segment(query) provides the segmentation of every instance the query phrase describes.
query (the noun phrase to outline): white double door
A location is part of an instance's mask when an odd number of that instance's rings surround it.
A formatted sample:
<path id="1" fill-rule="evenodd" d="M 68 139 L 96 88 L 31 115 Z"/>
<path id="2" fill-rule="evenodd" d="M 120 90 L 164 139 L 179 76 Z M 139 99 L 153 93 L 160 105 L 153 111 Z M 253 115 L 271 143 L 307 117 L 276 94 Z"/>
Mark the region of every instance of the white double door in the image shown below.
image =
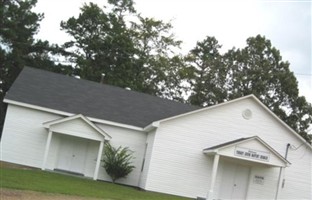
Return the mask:
<path id="1" fill-rule="evenodd" d="M 223 169 L 220 188 L 219 191 L 219 199 L 234 199 L 241 200 L 246 199 L 246 195 L 248 187 L 249 177 L 250 171 L 250 167 L 230 162 L 224 162 L 223 165 Z"/>
<path id="2" fill-rule="evenodd" d="M 60 142 L 60 146 L 58 156 L 57 168 L 59 169 L 77 173 L 84 174 L 85 163 L 86 159 L 86 153 L 88 144 L 88 140 L 76 137 L 64 136 L 62 136 Z"/>

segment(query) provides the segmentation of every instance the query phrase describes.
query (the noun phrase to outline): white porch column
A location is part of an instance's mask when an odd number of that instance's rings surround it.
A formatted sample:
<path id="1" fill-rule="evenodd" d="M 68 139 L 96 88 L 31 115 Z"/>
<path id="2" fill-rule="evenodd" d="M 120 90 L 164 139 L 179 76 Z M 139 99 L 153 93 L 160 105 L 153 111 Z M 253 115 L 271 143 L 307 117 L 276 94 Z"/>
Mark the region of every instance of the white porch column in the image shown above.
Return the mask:
<path id="1" fill-rule="evenodd" d="M 42 167 L 41 169 L 44 170 L 46 169 L 46 164 L 49 151 L 52 137 L 52 132 L 53 131 L 49 130 L 48 137 L 46 143 L 44 155 Z"/>
<path id="2" fill-rule="evenodd" d="M 101 141 L 100 144 L 97 158 L 95 170 L 93 178 L 93 180 L 97 180 L 98 176 L 99 169 L 101 161 L 101 158 L 103 150 L 104 145 L 104 141 Z"/>
<path id="3" fill-rule="evenodd" d="M 219 154 L 215 154 L 214 158 L 212 171 L 211 178 L 211 182 L 209 191 L 207 195 L 207 199 L 206 197 L 207 200 L 211 200 L 213 199 L 213 195 L 214 191 L 213 192 L 214 187 L 217 174 L 217 172 L 219 161 L 219 156 L 220 158 Z"/>

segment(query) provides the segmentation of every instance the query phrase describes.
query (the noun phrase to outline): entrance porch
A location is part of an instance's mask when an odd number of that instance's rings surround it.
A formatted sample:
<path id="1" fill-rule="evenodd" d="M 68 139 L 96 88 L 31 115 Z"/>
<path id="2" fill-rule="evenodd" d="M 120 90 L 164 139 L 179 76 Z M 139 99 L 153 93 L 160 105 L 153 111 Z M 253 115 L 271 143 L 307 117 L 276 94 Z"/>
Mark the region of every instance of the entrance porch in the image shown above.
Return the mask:
<path id="1" fill-rule="evenodd" d="M 270 199 L 277 199 L 282 183 L 282 179 L 285 167 L 290 163 L 271 147 L 258 137 L 254 136 L 255 137 L 243 138 L 218 145 L 204 149 L 203 152 L 214 159 L 213 161 L 210 179 L 210 186 L 206 198 L 207 200 L 218 199 L 254 199 L 258 193 L 265 188 L 270 193 L 271 197 Z"/>
<path id="2" fill-rule="evenodd" d="M 98 175 L 104 143 L 106 141 L 112 139 L 109 135 L 90 121 L 87 118 L 80 114 L 44 123 L 44 127 L 48 130 L 48 134 L 44 153 L 43 157 L 42 170 L 49 169 L 65 171 L 77 174 L 90 176 L 91 172 L 94 180 L 98 179 Z M 50 162 L 48 167 L 48 161 Z"/>

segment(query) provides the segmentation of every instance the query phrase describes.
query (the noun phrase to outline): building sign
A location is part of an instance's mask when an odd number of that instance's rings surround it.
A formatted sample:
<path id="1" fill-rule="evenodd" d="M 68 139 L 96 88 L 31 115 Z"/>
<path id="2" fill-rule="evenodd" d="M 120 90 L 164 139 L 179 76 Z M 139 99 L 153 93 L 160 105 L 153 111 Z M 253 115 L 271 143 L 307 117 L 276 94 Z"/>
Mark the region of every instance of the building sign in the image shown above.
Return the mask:
<path id="1" fill-rule="evenodd" d="M 263 185 L 264 183 L 264 177 L 263 176 L 255 175 L 253 181 L 254 184 L 258 184 Z"/>
<path id="2" fill-rule="evenodd" d="M 263 161 L 264 161 L 268 162 L 270 158 L 270 153 L 268 152 L 260 151 L 247 148 L 240 147 L 236 147 L 235 150 L 235 155 L 238 156 L 247 158 L 252 159 Z"/>

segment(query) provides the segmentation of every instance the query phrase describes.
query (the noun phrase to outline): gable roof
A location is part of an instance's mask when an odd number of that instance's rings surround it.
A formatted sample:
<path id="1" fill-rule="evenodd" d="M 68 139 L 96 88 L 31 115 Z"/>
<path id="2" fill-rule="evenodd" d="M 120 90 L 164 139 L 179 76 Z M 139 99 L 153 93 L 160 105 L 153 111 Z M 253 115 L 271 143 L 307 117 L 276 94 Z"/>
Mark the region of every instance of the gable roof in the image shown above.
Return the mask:
<path id="1" fill-rule="evenodd" d="M 241 138 L 227 142 L 221 144 L 206 148 L 203 150 L 204 152 L 207 151 L 215 150 L 221 148 L 222 148 L 236 144 L 238 144 L 239 143 L 250 139 L 254 137 L 248 137 L 246 138 Z"/>
<path id="2" fill-rule="evenodd" d="M 53 125 L 65 123 L 72 120 L 79 119 L 83 120 L 86 124 L 87 124 L 93 129 L 101 135 L 104 136 L 105 140 L 110 140 L 112 137 L 99 127 L 97 126 L 93 123 L 86 117 L 81 114 L 76 114 L 78 115 L 71 115 L 73 116 L 57 119 L 52 121 L 44 122 L 43 125 L 46 128 L 50 128 L 50 126 L 54 126 Z"/>
<path id="3" fill-rule="evenodd" d="M 261 139 L 260 137 L 256 136 L 251 136 L 253 137 L 241 138 L 231 141 L 217 145 L 203 149 L 203 152 L 206 153 L 214 153 L 219 150 L 228 148 L 232 146 L 238 145 L 252 140 L 255 140 L 260 143 L 264 146 L 271 152 L 281 160 L 286 165 L 291 163 L 280 154 L 273 148 Z"/>
<path id="4" fill-rule="evenodd" d="M 260 106 L 281 124 L 295 136 L 300 140 L 312 151 L 312 145 L 311 145 L 296 132 L 282 120 L 266 106 L 254 95 L 252 94 L 245 96 L 232 100 L 228 101 L 218 104 L 212 106 L 206 107 L 188 112 L 184 113 L 174 116 L 162 119 L 154 122 L 155 125 L 156 123 L 157 127 L 159 123 L 175 119 L 186 116 L 192 115 L 198 113 L 207 111 L 226 105 L 230 104 L 247 99 L 251 99 L 257 103 Z"/>
<path id="5" fill-rule="evenodd" d="M 144 127 L 155 121 L 184 113 L 198 109 L 199 107 L 192 106 L 133 91 L 117 87 L 80 79 L 33 68 L 25 67 L 19 75 L 10 89 L 5 96 L 5 100 L 9 100 L 37 106 L 50 109 L 76 114 L 81 114 L 90 117 L 144 128 Z"/>

